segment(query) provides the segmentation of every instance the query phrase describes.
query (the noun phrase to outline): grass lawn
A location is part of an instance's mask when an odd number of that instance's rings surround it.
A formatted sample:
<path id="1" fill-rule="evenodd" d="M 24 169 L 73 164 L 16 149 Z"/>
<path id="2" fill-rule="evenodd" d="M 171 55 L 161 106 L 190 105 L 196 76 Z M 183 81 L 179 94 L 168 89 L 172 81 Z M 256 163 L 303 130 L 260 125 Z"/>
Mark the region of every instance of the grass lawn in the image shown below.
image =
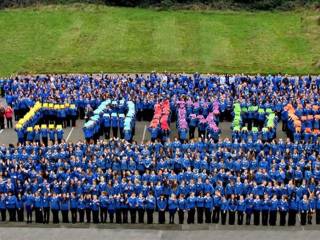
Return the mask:
<path id="1" fill-rule="evenodd" d="M 139 9 L 119 8 L 90 5 L 72 5 L 70 6 L 57 6 L 37 7 L 22 9 L 13 9 L 0 11 L 0 76 L 6 76 L 19 73 L 42 73 L 119 72 L 148 72 L 153 70 L 162 71 L 188 72 L 251 73 L 275 73 L 279 72 L 293 74 L 320 73 L 320 27 L 319 12 L 304 10 L 292 12 L 274 12 L 190 11 L 159 11 L 148 9 Z"/>

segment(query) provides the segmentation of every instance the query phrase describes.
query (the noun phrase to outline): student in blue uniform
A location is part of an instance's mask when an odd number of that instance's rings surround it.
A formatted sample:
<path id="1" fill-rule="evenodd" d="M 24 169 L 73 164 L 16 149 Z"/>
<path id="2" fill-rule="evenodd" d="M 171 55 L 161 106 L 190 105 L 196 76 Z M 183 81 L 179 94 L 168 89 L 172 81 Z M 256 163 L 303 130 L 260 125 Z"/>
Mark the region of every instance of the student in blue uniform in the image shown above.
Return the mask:
<path id="1" fill-rule="evenodd" d="M 216 192 L 213 198 L 213 205 L 214 203 L 212 218 L 212 223 L 217 223 L 215 224 L 219 223 L 221 208 L 221 195 L 219 191 L 216 191 Z"/>
<path id="2" fill-rule="evenodd" d="M 242 225 L 243 223 L 243 219 L 244 213 L 246 209 L 246 203 L 243 195 L 240 195 L 239 200 L 237 202 L 237 209 L 236 207 L 237 213 L 237 217 L 238 217 L 237 221 L 238 225 Z"/>
<path id="3" fill-rule="evenodd" d="M 197 217 L 197 222 L 198 224 L 202 224 L 203 223 L 203 219 L 204 209 L 205 201 L 202 190 L 199 195 L 199 197 L 198 195 L 196 201 Z"/>
<path id="4" fill-rule="evenodd" d="M 9 215 L 9 221 L 14 222 L 16 221 L 16 211 L 17 199 L 15 195 L 13 195 L 12 191 L 9 191 L 6 201 L 6 208 L 8 209 Z"/>
<path id="5" fill-rule="evenodd" d="M 205 217 L 205 223 L 211 223 L 211 218 L 213 207 L 213 199 L 210 194 L 210 192 L 206 192 L 206 196 L 204 198 Z"/>
<path id="6" fill-rule="evenodd" d="M 189 197 L 187 199 L 187 204 L 186 202 L 187 206 L 188 213 L 187 222 L 189 224 L 194 224 L 195 222 L 195 214 L 196 204 L 197 198 L 195 197 L 195 193 L 193 192 L 191 192 Z"/>
<path id="7" fill-rule="evenodd" d="M 50 220 L 50 198 L 47 191 L 46 193 L 45 191 L 43 198 L 43 223 L 48 224 Z"/>
<path id="8" fill-rule="evenodd" d="M 303 198 L 299 201 L 299 205 L 300 217 L 301 225 L 306 225 L 307 219 L 307 214 L 309 210 L 309 201 L 307 197 L 307 195 L 303 195 Z"/>
<path id="9" fill-rule="evenodd" d="M 262 205 L 262 203 L 260 199 L 259 195 L 256 195 L 255 199 L 253 201 L 253 207 L 254 221 L 254 225 L 260 225 L 260 216 Z"/>
<path id="10" fill-rule="evenodd" d="M 279 206 L 280 205 L 276 195 L 273 195 L 273 196 L 269 203 L 269 225 L 271 226 L 275 226 L 277 221 L 278 210 Z"/>
<path id="11" fill-rule="evenodd" d="M 235 215 L 237 208 L 237 201 L 234 194 L 232 194 L 230 199 L 229 200 L 229 206 L 228 210 L 229 214 L 229 225 L 234 225 L 235 223 Z"/>
<path id="12" fill-rule="evenodd" d="M 32 223 L 32 212 L 34 204 L 34 197 L 29 190 L 23 197 L 24 202 L 25 204 L 27 216 L 27 224 Z M 1 199 L 0 202 L 1 204 Z"/>
<path id="13" fill-rule="evenodd" d="M 39 192 L 37 192 L 36 191 L 34 200 L 35 216 L 35 222 L 38 223 L 43 223 L 43 199 Z"/>
<path id="14" fill-rule="evenodd" d="M 312 219 L 314 212 L 315 214 L 316 201 L 314 197 L 314 193 L 312 191 L 309 196 L 309 208 L 307 216 L 309 226 L 310 225 L 312 225 Z"/>
<path id="15" fill-rule="evenodd" d="M 185 210 L 186 212 L 187 207 L 187 203 L 184 195 L 182 194 L 179 195 L 178 204 L 178 212 L 179 224 L 183 224 L 184 222 Z"/>
<path id="16" fill-rule="evenodd" d="M 60 205 L 62 217 L 62 222 L 65 223 L 69 223 L 69 212 L 70 204 L 68 196 L 64 193 L 64 195 L 63 193 L 60 199 Z"/>
<path id="17" fill-rule="evenodd" d="M 115 195 L 114 199 L 115 207 L 116 219 L 116 223 L 118 224 L 122 223 L 122 213 L 121 198 L 120 194 L 116 194 L 118 195 Z"/>
<path id="18" fill-rule="evenodd" d="M 151 191 L 148 194 L 147 198 L 146 196 L 146 203 L 147 219 L 147 224 L 153 224 L 153 215 L 156 204 L 156 200 L 155 197 L 154 197 L 152 192 Z"/>
<path id="19" fill-rule="evenodd" d="M 98 224 L 99 222 L 99 213 L 100 203 L 98 198 L 96 194 L 95 193 L 92 197 L 92 215 L 93 223 Z"/>
<path id="20" fill-rule="evenodd" d="M 126 192 L 125 194 L 121 194 L 120 199 L 120 203 L 122 215 L 122 219 L 123 223 L 128 223 L 128 213 L 129 209 L 128 200 L 128 195 Z"/>
<path id="21" fill-rule="evenodd" d="M 286 219 L 289 208 L 289 203 L 288 205 L 287 197 L 284 195 L 282 195 L 282 198 L 279 203 L 280 220 L 280 226 L 285 226 L 286 224 Z"/>
<path id="22" fill-rule="evenodd" d="M 138 221 L 140 224 L 144 223 L 144 219 L 145 211 L 146 200 L 142 193 L 139 193 L 138 200 L 137 198 L 138 204 Z"/>
<path id="23" fill-rule="evenodd" d="M 72 192 L 70 198 L 70 205 L 71 217 L 71 221 L 73 224 L 77 222 L 77 216 L 78 202 L 78 198 L 76 196 L 75 192 Z"/>
<path id="24" fill-rule="evenodd" d="M 224 225 L 226 224 L 227 215 L 229 208 L 229 201 L 224 197 L 226 196 L 222 196 L 221 201 L 221 224 Z"/>
<path id="25" fill-rule="evenodd" d="M 288 226 L 294 226 L 296 223 L 296 216 L 299 210 L 299 201 L 296 197 L 296 195 L 294 191 L 291 195 L 289 203 L 289 209 L 288 222 Z"/>
<path id="26" fill-rule="evenodd" d="M 261 210 L 262 220 L 262 224 L 263 226 L 267 226 L 268 224 L 269 217 L 270 203 L 269 197 L 266 193 L 264 196 L 264 198 L 261 202 Z"/>
<path id="27" fill-rule="evenodd" d="M 247 197 L 245 201 L 246 203 L 246 211 L 245 209 L 246 215 L 246 225 L 250 225 L 251 223 L 251 217 L 253 213 L 254 202 L 253 195 L 254 194 L 250 194 L 249 197 Z"/>
<path id="28" fill-rule="evenodd" d="M 108 205 L 108 198 L 107 193 L 106 191 L 102 191 L 100 197 L 99 196 L 100 208 L 100 222 L 102 223 L 106 223 L 107 221 Z"/>
<path id="29" fill-rule="evenodd" d="M 84 223 L 85 207 L 85 199 L 83 194 L 80 194 L 80 198 L 79 196 L 77 203 L 77 208 L 79 215 L 79 221 L 80 223 Z"/>
<path id="30" fill-rule="evenodd" d="M 86 221 L 87 223 L 91 223 L 91 219 L 92 205 L 92 201 L 91 194 L 87 194 L 86 193 L 84 202 L 85 204 L 85 209 Z"/>
<path id="31" fill-rule="evenodd" d="M 136 196 L 136 194 L 134 191 L 128 199 L 128 203 L 130 212 L 131 219 L 131 223 L 134 224 L 136 223 L 136 214 L 138 206 L 138 200 Z"/>
<path id="32" fill-rule="evenodd" d="M 16 206 L 17 212 L 17 218 L 18 222 L 23 222 L 24 220 L 24 202 L 21 192 L 19 192 L 17 198 L 17 202 Z"/>
<path id="33" fill-rule="evenodd" d="M 168 200 L 169 219 L 169 224 L 174 224 L 175 213 L 176 213 L 178 206 L 178 201 L 175 194 L 174 195 L 173 192 Z"/>
<path id="34" fill-rule="evenodd" d="M 108 211 L 110 222 L 111 223 L 115 222 L 114 221 L 114 215 L 116 211 L 115 197 L 111 194 L 108 199 L 108 203 L 107 201 L 108 207 Z"/>
<path id="35" fill-rule="evenodd" d="M 157 203 L 158 212 L 159 216 L 158 215 L 159 219 L 158 220 L 159 224 L 164 224 L 165 222 L 165 213 L 167 206 L 167 201 L 163 194 L 158 198 Z"/>

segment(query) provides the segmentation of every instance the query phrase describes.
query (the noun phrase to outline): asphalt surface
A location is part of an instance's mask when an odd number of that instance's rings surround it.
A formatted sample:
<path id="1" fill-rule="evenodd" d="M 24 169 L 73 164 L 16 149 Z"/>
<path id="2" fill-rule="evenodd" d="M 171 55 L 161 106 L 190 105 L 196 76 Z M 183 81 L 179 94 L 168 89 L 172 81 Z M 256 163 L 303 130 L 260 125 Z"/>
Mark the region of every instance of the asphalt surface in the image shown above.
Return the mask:
<path id="1" fill-rule="evenodd" d="M 92 227 L 84 228 L 73 227 L 75 228 L 59 227 L 61 228 L 52 227 L 48 228 L 38 227 L 27 228 L 14 226 L 16 227 L 12 227 L 0 228 L 0 240 L 21 240 L 35 240 L 39 239 L 44 240 L 54 240 L 58 239 L 77 240 L 84 240 L 93 239 L 98 240 L 102 239 L 106 240 L 110 239 L 111 240 L 119 239 L 124 240 L 165 240 L 169 239 L 182 240 L 192 240 L 196 239 L 203 240 L 211 239 L 232 240 L 280 240 L 284 239 L 288 240 L 292 239 L 297 240 L 315 240 L 319 239 L 320 233 L 319 229 L 309 230 L 290 228 L 267 228 L 214 228 L 207 230 L 195 229 L 189 228 L 187 225 L 184 229 L 178 230 L 150 229 L 129 229 L 125 228 L 119 229 L 108 229 Z"/>

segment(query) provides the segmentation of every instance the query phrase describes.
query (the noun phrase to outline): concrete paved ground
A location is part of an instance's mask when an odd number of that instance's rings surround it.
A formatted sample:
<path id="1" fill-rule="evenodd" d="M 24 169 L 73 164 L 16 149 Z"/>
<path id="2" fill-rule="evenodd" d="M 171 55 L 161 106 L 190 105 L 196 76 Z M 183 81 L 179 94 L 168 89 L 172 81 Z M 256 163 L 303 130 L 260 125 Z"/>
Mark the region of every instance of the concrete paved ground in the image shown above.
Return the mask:
<path id="1" fill-rule="evenodd" d="M 54 240 L 58 239 L 75 240 L 86 240 L 91 239 L 98 240 L 102 239 L 106 240 L 110 239 L 111 240 L 164 240 L 192 240 L 196 239 L 203 240 L 211 239 L 232 240 L 280 240 L 284 239 L 288 240 L 292 239 L 297 240 L 315 240 L 319 239 L 320 233 L 319 229 L 306 230 L 291 228 L 268 228 L 267 230 L 264 228 L 244 228 L 238 229 L 224 228 L 205 230 L 194 229 L 186 227 L 185 229 L 168 231 L 161 229 L 151 230 L 153 229 L 107 229 L 91 227 L 87 228 L 68 228 L 62 227 L 58 228 L 52 227 L 48 228 L 38 227 L 27 228 L 21 227 L 0 227 L 0 240 L 35 240 L 39 239 L 44 240 Z"/>

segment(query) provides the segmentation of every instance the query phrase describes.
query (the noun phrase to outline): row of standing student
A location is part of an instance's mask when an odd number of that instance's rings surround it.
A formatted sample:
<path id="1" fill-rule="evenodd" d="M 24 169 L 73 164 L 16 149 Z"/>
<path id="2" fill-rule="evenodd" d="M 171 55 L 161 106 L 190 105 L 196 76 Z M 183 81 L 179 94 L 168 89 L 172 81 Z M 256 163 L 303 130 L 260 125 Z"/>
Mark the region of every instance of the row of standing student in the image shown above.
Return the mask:
<path id="1" fill-rule="evenodd" d="M 147 223 L 150 224 L 154 223 L 154 212 L 158 210 L 158 223 L 162 224 L 166 223 L 166 212 L 169 212 L 169 224 L 176 223 L 174 218 L 178 215 L 179 224 L 184 224 L 187 216 L 186 223 L 191 224 L 196 223 L 196 218 L 198 224 L 206 223 L 227 224 L 232 225 L 236 224 L 241 225 L 245 224 L 250 225 L 253 219 L 254 225 L 275 226 L 279 222 L 280 227 L 287 225 L 292 226 L 296 225 L 297 213 L 300 217 L 301 225 L 312 224 L 312 220 L 314 213 L 316 216 L 316 224 L 320 224 L 320 193 L 313 206 L 305 194 L 301 200 L 295 202 L 295 207 L 290 206 L 285 195 L 279 201 L 276 196 L 269 198 L 266 194 L 262 200 L 258 195 L 254 199 L 252 195 L 245 199 L 242 195 L 238 199 L 233 195 L 228 199 L 222 195 L 220 205 L 214 205 L 214 200 L 208 192 L 205 196 L 196 197 L 192 192 L 187 199 L 182 194 L 178 198 L 173 193 L 168 199 L 162 194 L 157 200 L 150 191 L 145 199 L 141 193 L 138 197 L 134 192 L 130 197 L 119 196 L 108 197 L 105 193 L 99 197 L 96 195 L 81 195 L 78 199 L 74 193 L 69 197 L 64 194 L 61 196 L 55 194 L 51 197 L 47 194 L 43 197 L 36 193 L 34 197 L 31 193 L 23 196 L 22 198 L 20 193 L 17 198 L 11 192 L 5 198 L 2 193 L 0 204 L 1 220 L 6 222 L 8 210 L 9 216 L 9 221 L 24 221 L 24 216 L 25 210 L 27 215 L 27 223 L 31 223 L 33 219 L 33 211 L 36 223 L 50 223 L 50 214 L 52 214 L 52 221 L 55 225 L 60 222 L 60 213 L 62 214 L 62 223 L 69 223 L 70 212 L 71 214 L 71 223 L 91 223 L 106 223 L 108 219 L 110 223 L 129 223 L 128 219 L 130 213 L 130 223 L 135 224 L 138 216 L 138 223 L 145 223 L 145 215 L 147 215 Z"/>

